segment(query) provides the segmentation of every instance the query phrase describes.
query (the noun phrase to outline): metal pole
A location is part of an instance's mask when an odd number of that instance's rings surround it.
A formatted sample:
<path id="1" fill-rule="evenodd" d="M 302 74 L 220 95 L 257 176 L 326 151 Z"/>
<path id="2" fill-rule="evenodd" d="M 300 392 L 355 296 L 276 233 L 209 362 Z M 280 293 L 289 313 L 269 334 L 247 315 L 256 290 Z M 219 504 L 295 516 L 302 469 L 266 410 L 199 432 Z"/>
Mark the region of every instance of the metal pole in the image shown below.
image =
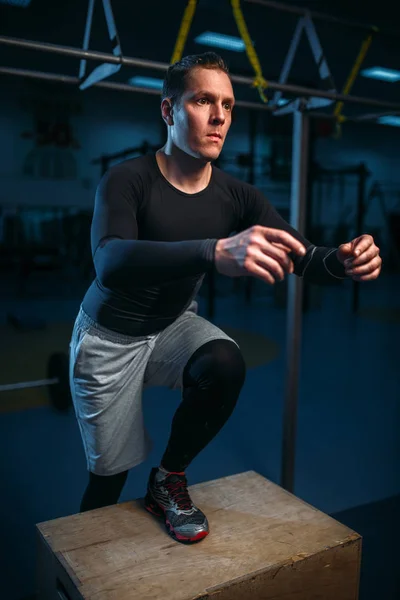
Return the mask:
<path id="1" fill-rule="evenodd" d="M 371 30 L 376 28 L 378 34 L 380 33 L 384 35 L 394 36 L 398 39 L 400 35 L 400 31 L 393 30 L 384 28 L 385 29 L 378 28 L 374 25 L 355 21 L 334 16 L 316 11 L 271 0 L 246 0 L 247 2 L 261 5 L 278 10 L 283 12 L 287 12 L 303 16 L 307 14 L 314 20 L 320 20 L 353 28 L 371 31 Z"/>
<path id="2" fill-rule="evenodd" d="M 381 100 L 348 95 L 321 90 L 290 84 L 280 83 L 268 80 L 268 88 L 275 90 L 279 90 L 291 94 L 305 98 L 310 97 L 317 97 L 330 99 L 347 103 L 378 107 L 398 112 L 400 108 L 400 104 L 397 104 Z M 253 83 L 253 79 L 235 75 L 231 75 L 231 80 L 235 83 L 250 85 Z"/>
<path id="3" fill-rule="evenodd" d="M 9 75 L 55 82 L 70 84 L 78 86 L 80 83 L 80 79 L 76 77 L 36 71 L 5 67 L 0 67 L 0 75 Z M 139 87 L 128 84 L 114 82 L 100 81 L 92 84 L 92 87 L 97 87 L 119 91 L 136 92 L 160 96 L 160 90 L 152 88 Z M 248 108 L 273 112 L 274 108 L 269 105 L 256 102 L 236 101 L 234 107 Z"/>
<path id="4" fill-rule="evenodd" d="M 35 387 L 41 387 L 58 384 L 60 379 L 56 378 L 53 378 L 51 379 L 47 379 L 27 382 L 23 382 L 17 383 L 0 385 L 0 392 L 12 391 L 20 389 L 29 389 Z"/>
<path id="5" fill-rule="evenodd" d="M 0 67 L 0 75 L 8 75 L 70 84 L 75 85 L 79 85 L 81 79 L 71 76 L 58 74 L 24 69 L 5 67 Z M 128 84 L 101 81 L 92 85 L 94 86 L 119 91 L 124 91 L 150 94 L 160 96 L 160 91 L 153 88 L 138 87 Z M 235 107 L 248 108 L 258 110 L 263 110 L 269 112 L 274 112 L 277 107 L 259 102 L 241 101 L 239 100 L 235 102 Z M 346 117 L 346 121 L 351 122 L 358 122 L 362 121 L 373 120 L 380 116 L 381 113 L 367 115 L 358 117 Z M 335 116 L 333 114 L 317 112 L 308 112 L 310 117 L 315 118 L 334 120 Z M 392 110 L 389 114 L 393 114 Z"/>
<path id="6" fill-rule="evenodd" d="M 69 47 L 59 46 L 52 44 L 18 39 L 0 36 L 0 44 L 11 45 L 33 50 L 38 50 L 53 53 L 57 53 L 78 58 L 89 59 L 106 63 L 120 64 L 128 66 L 136 66 L 164 71 L 171 65 L 164 63 L 128 57 L 117 57 L 111 54 L 95 51 L 91 51 Z M 315 97 L 326 98 L 338 101 L 369 106 L 374 106 L 392 111 L 400 112 L 400 104 L 369 98 L 341 94 L 295 85 L 268 81 L 268 87 L 273 90 L 278 90 L 302 97 Z M 253 78 L 235 75 L 231 75 L 231 80 L 235 83 L 252 86 L 254 82 Z"/>
<path id="7" fill-rule="evenodd" d="M 122 64 L 126 66 L 135 66 L 165 71 L 170 65 L 165 63 L 141 59 L 119 56 L 102 52 L 66 46 L 61 46 L 49 43 L 2 36 L 0 36 L 0 44 L 4 44 L 32 50 L 44 51 L 44 52 L 60 54 L 66 56 L 90 60 L 115 64 Z"/>
<path id="8" fill-rule="evenodd" d="M 283 424 L 281 486 L 293 494 L 294 488 L 295 456 L 299 371 L 301 348 L 302 308 L 303 279 L 292 275 L 288 280 L 287 327 L 287 340 L 286 383 Z M 309 117 L 303 111 L 296 111 L 293 116 L 292 174 L 290 223 L 299 233 L 304 234 L 307 190 L 307 180 L 309 145 Z"/>
<path id="9" fill-rule="evenodd" d="M 250 109 L 248 113 L 249 139 L 249 151 L 250 163 L 248 167 L 248 173 L 247 182 L 251 185 L 255 185 L 255 167 L 257 139 L 258 113 Z M 251 301 L 253 288 L 254 288 L 254 279 L 251 277 L 247 277 L 244 282 L 245 292 L 245 300 L 248 305 Z"/>
<path id="10" fill-rule="evenodd" d="M 364 220 L 365 204 L 366 178 L 367 179 L 369 173 L 364 163 L 361 163 L 358 171 L 358 192 L 357 196 L 356 219 L 356 236 L 362 235 L 363 224 Z M 355 314 L 358 312 L 360 300 L 360 286 L 359 282 L 353 281 L 352 310 Z"/>

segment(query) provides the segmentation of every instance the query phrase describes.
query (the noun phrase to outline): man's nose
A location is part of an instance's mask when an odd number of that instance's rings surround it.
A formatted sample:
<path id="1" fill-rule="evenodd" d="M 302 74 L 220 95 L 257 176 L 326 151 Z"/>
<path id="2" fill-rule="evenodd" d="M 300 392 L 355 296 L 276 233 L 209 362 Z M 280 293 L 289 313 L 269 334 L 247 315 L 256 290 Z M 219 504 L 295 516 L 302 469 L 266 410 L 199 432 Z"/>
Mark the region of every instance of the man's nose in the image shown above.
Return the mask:
<path id="1" fill-rule="evenodd" d="M 225 121 L 225 114 L 222 105 L 214 105 L 211 117 L 213 123 L 223 124 Z"/>

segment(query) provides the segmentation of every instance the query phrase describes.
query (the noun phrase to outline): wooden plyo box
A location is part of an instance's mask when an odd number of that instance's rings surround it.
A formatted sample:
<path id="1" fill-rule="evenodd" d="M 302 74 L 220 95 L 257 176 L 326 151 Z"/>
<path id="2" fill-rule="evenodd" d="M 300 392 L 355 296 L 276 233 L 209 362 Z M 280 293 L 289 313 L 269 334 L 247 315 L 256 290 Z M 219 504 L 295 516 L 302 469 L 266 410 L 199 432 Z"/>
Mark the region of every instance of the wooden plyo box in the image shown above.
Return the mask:
<path id="1" fill-rule="evenodd" d="M 210 534 L 198 544 L 186 545 L 175 542 L 167 535 L 163 523 L 144 510 L 141 499 L 38 524 L 38 599 L 43 600 L 76 600 L 80 599 L 117 600 L 357 600 L 358 594 L 361 553 L 361 536 L 253 471 L 190 486 L 191 499 L 207 514 L 210 525 Z"/>

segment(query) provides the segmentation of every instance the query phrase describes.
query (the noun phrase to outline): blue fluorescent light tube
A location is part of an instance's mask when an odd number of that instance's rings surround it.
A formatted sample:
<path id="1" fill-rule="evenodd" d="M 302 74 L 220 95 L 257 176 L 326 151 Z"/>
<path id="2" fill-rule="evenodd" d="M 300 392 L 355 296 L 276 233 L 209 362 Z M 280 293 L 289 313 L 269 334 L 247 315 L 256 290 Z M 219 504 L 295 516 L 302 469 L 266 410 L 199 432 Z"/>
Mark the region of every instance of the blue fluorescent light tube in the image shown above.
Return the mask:
<path id="1" fill-rule="evenodd" d="M 400 71 L 389 69 L 382 67 L 374 67 L 362 70 L 361 73 L 364 77 L 390 82 L 396 82 L 400 80 Z"/>
<path id="2" fill-rule="evenodd" d="M 128 83 L 134 86 L 141 87 L 145 87 L 149 88 L 162 90 L 163 84 L 163 80 L 158 78 L 138 76 L 134 76 L 128 80 Z"/>
<path id="3" fill-rule="evenodd" d="M 240 52 L 245 51 L 245 45 L 242 39 L 240 38 L 212 32 L 206 31 L 195 38 L 195 42 L 199 44 L 215 47 L 223 48 L 229 50 Z"/>
<path id="4" fill-rule="evenodd" d="M 387 125 L 396 126 L 400 127 L 400 116 L 391 116 L 387 115 L 389 116 L 383 116 L 378 118 L 377 121 L 378 123 Z"/>

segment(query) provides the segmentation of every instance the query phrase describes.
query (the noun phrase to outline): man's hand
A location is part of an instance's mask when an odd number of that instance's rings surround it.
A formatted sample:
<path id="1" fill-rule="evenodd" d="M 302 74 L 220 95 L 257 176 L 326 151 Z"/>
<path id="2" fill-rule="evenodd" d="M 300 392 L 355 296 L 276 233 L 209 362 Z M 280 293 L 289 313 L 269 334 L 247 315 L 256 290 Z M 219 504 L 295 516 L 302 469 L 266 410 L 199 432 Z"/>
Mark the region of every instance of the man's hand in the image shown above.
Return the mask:
<path id="1" fill-rule="evenodd" d="M 293 253 L 304 256 L 306 252 L 305 246 L 286 231 L 256 225 L 232 237 L 218 240 L 215 252 L 215 263 L 217 271 L 229 277 L 254 276 L 271 285 L 277 280 L 282 281 L 286 273 L 292 273 L 294 267 L 288 253 Z"/>
<path id="2" fill-rule="evenodd" d="M 376 279 L 379 275 L 381 270 L 382 260 L 379 254 L 379 248 L 375 245 L 373 237 L 367 233 L 354 239 L 350 242 L 341 245 L 336 252 L 338 260 L 345 266 L 345 273 L 355 281 L 364 281 Z"/>

